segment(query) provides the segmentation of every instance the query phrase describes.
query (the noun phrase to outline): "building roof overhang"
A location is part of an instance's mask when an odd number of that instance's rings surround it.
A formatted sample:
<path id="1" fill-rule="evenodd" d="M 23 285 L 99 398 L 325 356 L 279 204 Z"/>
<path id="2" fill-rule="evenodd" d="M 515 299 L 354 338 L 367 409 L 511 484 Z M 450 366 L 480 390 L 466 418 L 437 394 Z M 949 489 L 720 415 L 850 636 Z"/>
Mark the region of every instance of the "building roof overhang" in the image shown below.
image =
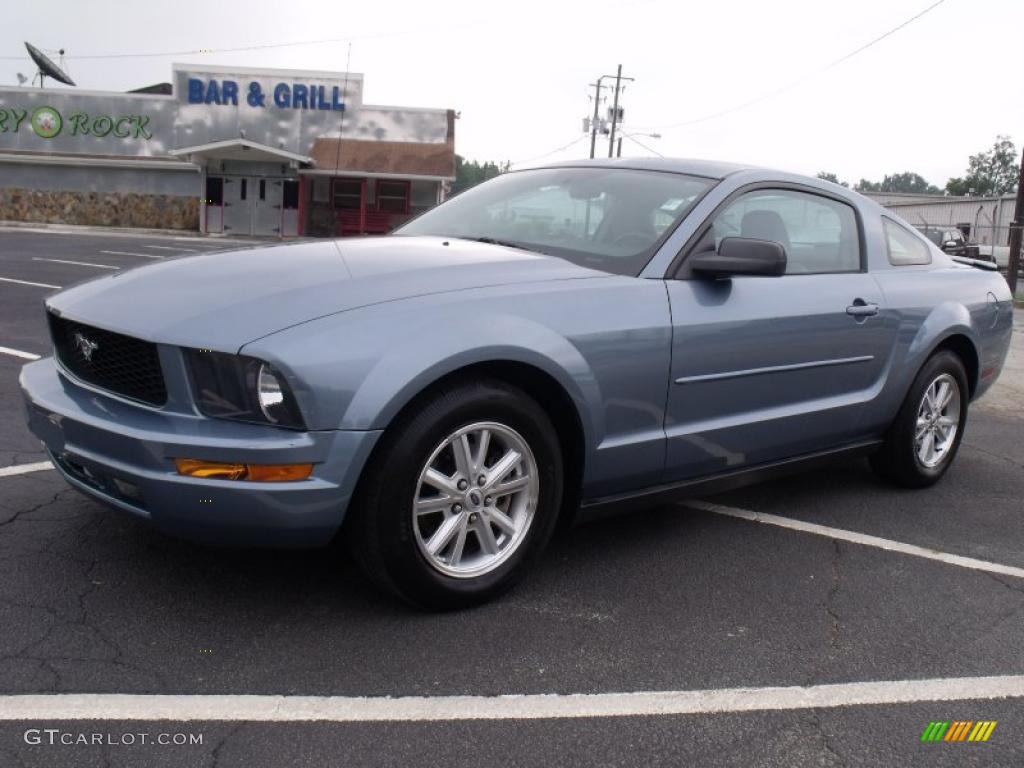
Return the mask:
<path id="1" fill-rule="evenodd" d="M 200 170 L 198 166 L 179 158 L 155 156 L 113 155 L 74 153 L 60 153 L 17 150 L 0 150 L 0 163 L 53 166 L 81 166 L 115 168 L 130 168 L 138 170 L 150 170 L 189 171 L 196 172 Z"/>
<path id="2" fill-rule="evenodd" d="M 234 138 L 205 144 L 174 149 L 168 152 L 172 157 L 186 157 L 192 162 L 201 162 L 209 159 L 260 162 L 280 162 L 284 161 L 307 165 L 312 163 L 312 158 L 277 147 L 273 147 L 242 138 Z"/>

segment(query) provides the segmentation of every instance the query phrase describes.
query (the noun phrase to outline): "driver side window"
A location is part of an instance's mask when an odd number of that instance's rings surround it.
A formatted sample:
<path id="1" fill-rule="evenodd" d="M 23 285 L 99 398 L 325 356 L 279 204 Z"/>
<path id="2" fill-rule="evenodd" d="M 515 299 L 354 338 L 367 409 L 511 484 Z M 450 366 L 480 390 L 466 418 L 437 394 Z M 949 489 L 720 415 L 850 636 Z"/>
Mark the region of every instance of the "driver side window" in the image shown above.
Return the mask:
<path id="1" fill-rule="evenodd" d="M 742 237 L 778 242 L 785 248 L 787 256 L 786 274 L 812 274 L 860 271 L 860 244 L 855 212 L 851 206 L 826 197 L 790 190 L 761 189 L 744 194 L 731 203 L 715 217 L 712 227 L 715 247 L 726 237 Z"/>

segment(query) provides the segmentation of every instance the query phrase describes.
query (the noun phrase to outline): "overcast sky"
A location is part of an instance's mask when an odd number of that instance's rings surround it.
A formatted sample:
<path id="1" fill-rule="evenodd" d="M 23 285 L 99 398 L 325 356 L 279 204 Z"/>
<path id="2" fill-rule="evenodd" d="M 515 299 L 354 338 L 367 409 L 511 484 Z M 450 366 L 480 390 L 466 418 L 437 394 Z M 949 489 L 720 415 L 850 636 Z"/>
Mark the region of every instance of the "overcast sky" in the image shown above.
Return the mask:
<path id="1" fill-rule="evenodd" d="M 74 56 L 215 49 L 351 37 L 351 71 L 365 73 L 365 103 L 450 108 L 462 112 L 456 127 L 456 152 L 480 160 L 568 159 L 587 156 L 588 139 L 555 154 L 545 154 L 582 136 L 582 118 L 592 111 L 587 84 L 623 63 L 625 74 L 636 78 L 623 95 L 627 132 L 660 132 L 661 139 L 637 138 L 664 155 L 750 162 L 810 174 L 827 169 L 852 182 L 908 169 L 939 185 L 965 171 L 968 155 L 991 146 L 998 133 L 1024 140 L 1024 95 L 1019 82 L 1024 63 L 1024 0 L 948 0 L 890 37 L 825 72 L 822 68 L 925 9 L 935 0 L 772 0 L 523 0 L 495 3 L 400 0 L 370 3 L 261 0 L 179 0 L 157 3 L 51 0 L 45 3 L 19 3 L 0 28 L 0 58 L 0 76 L 0 83 L 16 84 L 16 72 L 33 73 L 21 41 L 27 40 L 46 50 L 67 49 L 67 68 L 82 89 L 123 90 L 171 79 L 171 62 L 345 71 L 348 43 L 331 42 L 240 52 L 88 60 Z M 750 107 L 689 125 L 678 125 L 768 96 Z M 627 141 L 623 155 L 648 155 Z"/>

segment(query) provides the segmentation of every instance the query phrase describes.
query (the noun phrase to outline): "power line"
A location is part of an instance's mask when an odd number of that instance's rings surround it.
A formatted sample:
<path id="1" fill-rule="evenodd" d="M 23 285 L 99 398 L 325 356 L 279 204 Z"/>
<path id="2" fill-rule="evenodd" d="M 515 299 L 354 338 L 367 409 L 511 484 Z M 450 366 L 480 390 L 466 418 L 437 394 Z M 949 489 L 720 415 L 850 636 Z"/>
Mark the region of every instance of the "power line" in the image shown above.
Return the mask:
<path id="1" fill-rule="evenodd" d="M 151 58 L 244 52 L 311 45 L 355 42 L 411 35 L 422 34 L 423 26 L 403 30 L 364 34 L 338 38 L 329 38 L 288 42 L 270 43 L 233 47 L 202 49 L 189 49 L 173 51 L 73 55 L 66 58 L 77 60 L 91 60 L 141 58 Z M 490 18 L 482 16 L 453 25 L 445 24 L 444 29 L 449 33 L 454 29 L 463 29 L 490 24 Z M 619 2 L 611 1 L 598 7 L 608 10 L 621 6 L 642 5 L 655 0 L 623 0 Z M 24 55 L 0 55 L 0 61 L 19 61 L 25 59 Z M 57 49 L 44 49 L 48 54 Z"/>
<path id="2" fill-rule="evenodd" d="M 665 155 L 650 147 L 636 139 L 633 135 L 623 133 L 622 136 L 623 136 L 647 151 L 659 157 L 665 157 Z"/>
<path id="3" fill-rule="evenodd" d="M 543 154 L 521 160 L 508 163 L 512 166 L 524 164 L 539 160 L 567 149 L 589 137 L 589 133 L 578 137 L 566 144 Z"/>
<path id="4" fill-rule="evenodd" d="M 345 118 L 345 113 L 343 110 L 339 123 L 339 129 L 336 150 L 335 175 L 337 176 L 339 172 L 340 158 L 341 149 Z M 345 74 L 343 88 L 343 94 L 347 104 L 349 97 L 348 84 L 351 65 L 351 60 L 352 44 L 348 43 L 348 53 L 347 51 Z"/>
<path id="5" fill-rule="evenodd" d="M 153 58 L 209 54 L 229 53 L 255 51 L 298 46 L 334 43 L 348 43 L 356 41 L 398 36 L 412 33 L 408 31 L 370 34 L 340 38 L 328 38 L 324 39 L 264 44 L 213 49 L 192 49 L 172 51 L 100 54 L 67 56 L 68 59 L 81 60 L 94 60 L 140 58 Z M 0 56 L 0 60 L 22 60 L 24 56 Z"/>
<path id="6" fill-rule="evenodd" d="M 734 106 L 704 116 L 681 122 L 650 127 L 654 130 L 667 130 L 687 126 L 704 122 L 737 112 L 780 95 L 793 89 L 807 81 L 832 69 L 884 40 L 924 16 L 947 0 L 938 0 L 926 8 L 858 48 L 829 63 L 817 70 L 796 80 L 785 86 Z"/>

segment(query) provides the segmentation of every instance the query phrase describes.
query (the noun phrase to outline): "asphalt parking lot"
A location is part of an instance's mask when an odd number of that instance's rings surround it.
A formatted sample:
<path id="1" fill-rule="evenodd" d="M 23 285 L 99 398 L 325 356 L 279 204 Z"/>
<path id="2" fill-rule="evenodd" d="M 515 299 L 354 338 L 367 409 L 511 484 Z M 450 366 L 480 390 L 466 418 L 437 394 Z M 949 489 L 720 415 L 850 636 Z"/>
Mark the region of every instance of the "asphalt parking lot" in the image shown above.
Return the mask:
<path id="1" fill-rule="evenodd" d="M 762 766 L 1023 765 L 1024 746 L 1024 324 L 1018 316 L 1012 361 L 994 391 L 974 405 L 957 463 L 938 487 L 913 493 L 885 487 L 859 461 L 710 498 L 582 525 L 556 543 L 539 569 L 507 598 L 472 611 L 437 616 L 413 612 L 377 594 L 335 548 L 312 552 L 224 551 L 171 540 L 70 490 L 51 470 L 20 471 L 44 459 L 37 441 L 25 430 L 16 374 L 27 358 L 49 351 L 41 300 L 56 287 L 149 261 L 237 245 L 210 239 L 10 231 L 0 231 L 0 676 L 0 766 L 492 765 L 757 765 Z M 151 720 L 154 699 L 131 699 L 118 720 L 48 716 L 71 699 L 49 698 L 24 719 L 9 715 L 17 694 L 159 694 L 174 706 L 195 695 L 224 695 L 218 715 L 186 721 Z M 27 728 L 124 741 L 123 734 L 200 733 L 203 744 L 176 745 L 28 743 Z M 328 697 L 348 715 L 296 721 L 287 703 L 267 713 L 244 695 Z M 998 721 L 988 741 L 923 743 L 920 736 L 931 721 Z M 407 714 L 378 721 L 371 712 L 382 703 Z M 859 682 L 879 682 L 864 699 Z M 659 700 L 642 692 L 684 692 Z"/>

